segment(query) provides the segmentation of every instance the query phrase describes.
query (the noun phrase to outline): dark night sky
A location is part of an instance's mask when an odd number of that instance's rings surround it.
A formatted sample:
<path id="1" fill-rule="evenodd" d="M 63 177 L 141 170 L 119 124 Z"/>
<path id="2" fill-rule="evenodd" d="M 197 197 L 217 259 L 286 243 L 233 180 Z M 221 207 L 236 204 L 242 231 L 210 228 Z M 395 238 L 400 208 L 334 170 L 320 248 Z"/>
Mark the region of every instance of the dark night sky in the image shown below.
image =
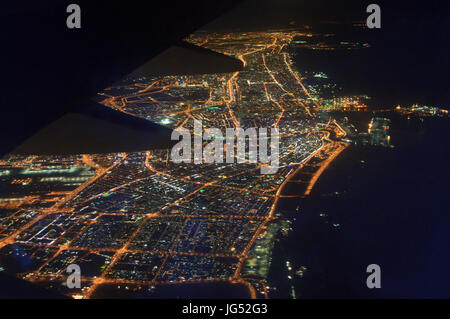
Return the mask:
<path id="1" fill-rule="evenodd" d="M 375 3 L 380 5 L 382 12 L 383 27 L 387 28 L 394 25 L 423 24 L 431 24 L 435 27 L 442 28 L 449 25 L 449 15 L 446 2 L 434 0 L 425 2 L 413 0 L 409 1 L 404 0 L 390 1 L 365 1 L 351 0 L 341 1 L 319 0 L 312 1 L 298 0 L 249 0 L 240 4 L 208 25 L 209 28 L 222 29 L 230 28 L 257 29 L 264 29 L 268 27 L 285 26 L 292 21 L 296 21 L 300 24 L 305 23 L 316 23 L 324 21 L 336 21 L 341 22 L 359 20 L 365 20 L 367 16 L 365 10 L 368 4 Z M 447 30 L 440 30 L 447 33 Z"/>

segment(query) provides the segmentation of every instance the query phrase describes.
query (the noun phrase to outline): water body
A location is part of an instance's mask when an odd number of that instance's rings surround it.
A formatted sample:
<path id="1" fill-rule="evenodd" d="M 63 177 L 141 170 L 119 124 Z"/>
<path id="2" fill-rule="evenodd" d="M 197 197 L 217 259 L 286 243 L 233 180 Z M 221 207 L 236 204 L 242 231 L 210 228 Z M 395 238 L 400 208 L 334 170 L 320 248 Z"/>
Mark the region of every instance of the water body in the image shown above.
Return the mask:
<path id="1" fill-rule="evenodd" d="M 278 287 L 271 297 L 291 298 L 293 286 L 296 298 L 450 298 L 449 254 L 450 240 L 448 233 L 450 225 L 448 190 L 450 173 L 448 167 L 450 122 L 449 118 L 410 118 L 389 112 L 381 115 L 391 119 L 391 142 L 396 148 L 352 146 L 346 149 L 322 174 L 309 197 L 298 200 L 284 200 L 279 208 L 285 216 L 293 220 L 292 232 L 276 246 L 269 282 Z M 372 109 L 385 109 L 398 104 L 407 105 L 418 103 L 431 105 L 435 102 L 447 101 L 447 93 L 442 93 L 439 75 L 434 78 L 422 76 L 420 72 L 427 66 L 421 65 L 402 74 L 398 70 L 407 70 L 411 57 L 400 59 L 410 47 L 398 47 L 390 52 L 382 46 L 364 51 L 324 52 L 298 49 L 296 63 L 299 70 L 305 69 L 325 72 L 350 94 L 367 94 L 373 97 L 369 104 Z M 378 264 L 381 268 L 381 289 L 368 289 L 366 285 L 366 267 L 370 264 Z M 370 112 L 334 114 L 337 118 L 345 116 L 361 130 L 367 130 L 368 121 L 374 115 Z M 288 279 L 286 261 L 290 261 L 294 271 L 306 265 L 303 277 L 294 275 L 292 280 Z M 423 85 L 417 79 L 429 81 Z"/>
<path id="2" fill-rule="evenodd" d="M 299 201 L 299 213 L 294 210 L 295 203 L 285 203 L 283 209 L 290 212 L 290 217 L 295 219 L 291 235 L 279 244 L 274 256 L 273 279 L 283 284 L 274 297 L 289 297 L 291 282 L 287 280 L 284 262 L 289 259 L 295 268 L 305 265 L 307 269 L 303 278 L 295 277 L 294 282 L 297 297 L 304 298 L 441 298 L 450 296 L 449 254 L 450 240 L 448 233 L 450 225 L 448 190 L 449 171 L 447 167 L 449 155 L 448 145 L 449 127 L 448 119 L 408 119 L 390 115 L 394 128 L 390 134 L 394 149 L 353 146 L 344 151 L 319 179 L 310 197 Z M 382 272 L 382 288 L 371 290 L 366 287 L 366 266 L 374 263 L 380 265 Z"/>
<path id="3" fill-rule="evenodd" d="M 355 50 L 320 50 L 296 49 L 295 63 L 299 70 L 310 70 L 324 72 L 340 86 L 345 94 L 366 94 L 374 98 L 367 104 L 373 108 L 382 108 L 391 107 L 398 104 L 405 105 L 417 104 L 437 106 L 447 108 L 450 100 L 450 91 L 448 87 L 448 72 L 450 72 L 450 63 L 447 57 L 450 47 L 449 36 L 447 32 L 432 25 L 416 25 L 412 24 L 388 25 L 380 30 L 376 30 L 357 28 L 347 25 L 332 25 L 316 25 L 312 31 L 322 34 L 333 34 L 333 37 L 317 39 L 313 38 L 307 39 L 311 41 L 356 42 L 369 44 L 371 48 Z"/>

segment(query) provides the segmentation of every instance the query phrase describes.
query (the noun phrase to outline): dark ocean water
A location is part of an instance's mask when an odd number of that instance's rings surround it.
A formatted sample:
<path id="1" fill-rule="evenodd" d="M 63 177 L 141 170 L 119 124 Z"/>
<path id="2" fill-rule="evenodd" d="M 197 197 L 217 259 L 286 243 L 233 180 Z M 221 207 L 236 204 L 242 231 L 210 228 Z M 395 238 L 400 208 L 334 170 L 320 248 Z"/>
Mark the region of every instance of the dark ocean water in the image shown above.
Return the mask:
<path id="1" fill-rule="evenodd" d="M 450 297 L 450 275 L 448 271 L 450 264 L 450 237 L 448 233 L 450 222 L 448 190 L 449 171 L 448 166 L 449 151 L 448 147 L 449 119 L 425 119 L 424 123 L 417 119 L 408 119 L 390 115 L 394 128 L 390 134 L 394 149 L 353 146 L 344 151 L 320 178 L 309 198 L 295 202 L 286 202 L 281 206 L 294 221 L 292 233 L 277 246 L 272 269 L 273 280 L 282 285 L 275 297 L 289 297 L 289 283 L 283 262 L 289 259 L 295 269 L 303 265 L 308 268 L 303 278 L 295 277 L 294 282 L 297 298 L 435 298 Z M 370 290 L 366 286 L 366 267 L 370 264 L 378 264 L 381 268 L 381 289 Z M 297 213 L 294 208 L 297 204 L 301 207 Z"/>
<path id="2" fill-rule="evenodd" d="M 347 25 L 320 25 L 312 29 L 321 34 L 334 34 L 332 38 L 311 38 L 311 41 L 327 42 L 331 41 L 337 43 L 342 41 L 351 42 L 366 43 L 370 45 L 369 49 L 349 50 L 313 50 L 294 48 L 295 63 L 299 71 L 308 70 L 324 72 L 343 89 L 343 94 L 367 94 L 373 98 L 367 104 L 373 108 L 385 108 L 399 105 L 409 105 L 417 103 L 423 105 L 431 105 L 448 109 L 450 98 L 450 88 L 448 78 L 450 70 L 450 60 L 447 55 L 450 50 L 450 37 L 448 24 L 441 26 L 422 23 L 417 25 L 398 22 L 386 25 L 379 30 L 355 28 Z"/>
<path id="3" fill-rule="evenodd" d="M 325 170 L 308 198 L 297 200 L 284 200 L 279 208 L 287 218 L 294 219 L 290 235 L 276 246 L 270 278 L 271 284 L 279 287 L 272 297 L 290 298 L 292 285 L 298 298 L 450 298 L 450 292 L 450 217 L 449 184 L 450 172 L 448 166 L 450 155 L 449 148 L 450 118 L 410 118 L 390 112 L 382 115 L 391 119 L 391 142 L 396 148 L 350 146 Z M 295 60 L 298 70 L 324 71 L 349 94 L 367 94 L 373 97 L 368 106 L 374 109 L 391 108 L 397 104 L 408 105 L 415 103 L 448 108 L 448 91 L 444 89 L 448 81 L 442 83 L 442 73 L 448 65 L 439 63 L 419 48 L 414 51 L 414 43 L 387 48 L 395 40 L 387 38 L 384 43 L 375 41 L 376 46 L 368 50 L 324 52 L 298 49 Z M 377 263 L 381 268 L 381 289 L 368 289 L 366 285 L 366 266 Z M 366 130 L 372 112 L 339 114 L 346 117 L 360 129 Z M 295 276 L 289 281 L 285 265 L 288 259 L 296 271 L 302 266 L 308 267 L 303 277 Z M 345 33 L 345 39 L 363 39 L 360 34 Z M 440 50 L 435 56 L 441 56 Z"/>

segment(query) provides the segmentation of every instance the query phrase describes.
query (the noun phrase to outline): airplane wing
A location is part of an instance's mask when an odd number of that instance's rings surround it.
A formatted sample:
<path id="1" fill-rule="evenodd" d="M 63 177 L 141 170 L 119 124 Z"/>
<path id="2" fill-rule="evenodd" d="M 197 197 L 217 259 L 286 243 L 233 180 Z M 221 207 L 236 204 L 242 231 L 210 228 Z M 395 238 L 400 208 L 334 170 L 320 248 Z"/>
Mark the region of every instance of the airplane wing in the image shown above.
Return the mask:
<path id="1" fill-rule="evenodd" d="M 116 115 L 90 102 L 93 96 L 142 65 L 138 71 L 146 73 L 150 70 L 159 74 L 175 74 L 187 72 L 195 66 L 201 72 L 215 64 L 214 57 L 207 63 L 203 52 L 178 43 L 186 36 L 231 8 L 240 1 L 214 2 L 205 0 L 185 1 L 162 1 L 156 8 L 151 1 L 134 1 L 122 2 L 77 0 L 81 10 L 81 29 L 67 29 L 66 24 L 66 8 L 72 1 L 65 0 L 56 2 L 44 1 L 38 3 L 25 1 L 11 3 L 1 12 L 0 32 L 5 50 L 1 51 L 2 61 L 6 61 L 2 73 L 8 75 L 0 80 L 3 88 L 1 98 L 2 115 L 0 129 L 0 151 L 2 156 L 10 152 L 25 154 L 68 154 L 114 152 L 146 150 L 155 147 L 155 137 L 149 137 L 154 133 L 165 132 L 159 139 L 169 136 L 165 130 L 153 124 L 132 118 L 122 113 Z M 232 68 L 236 67 L 236 61 L 231 61 Z"/>

